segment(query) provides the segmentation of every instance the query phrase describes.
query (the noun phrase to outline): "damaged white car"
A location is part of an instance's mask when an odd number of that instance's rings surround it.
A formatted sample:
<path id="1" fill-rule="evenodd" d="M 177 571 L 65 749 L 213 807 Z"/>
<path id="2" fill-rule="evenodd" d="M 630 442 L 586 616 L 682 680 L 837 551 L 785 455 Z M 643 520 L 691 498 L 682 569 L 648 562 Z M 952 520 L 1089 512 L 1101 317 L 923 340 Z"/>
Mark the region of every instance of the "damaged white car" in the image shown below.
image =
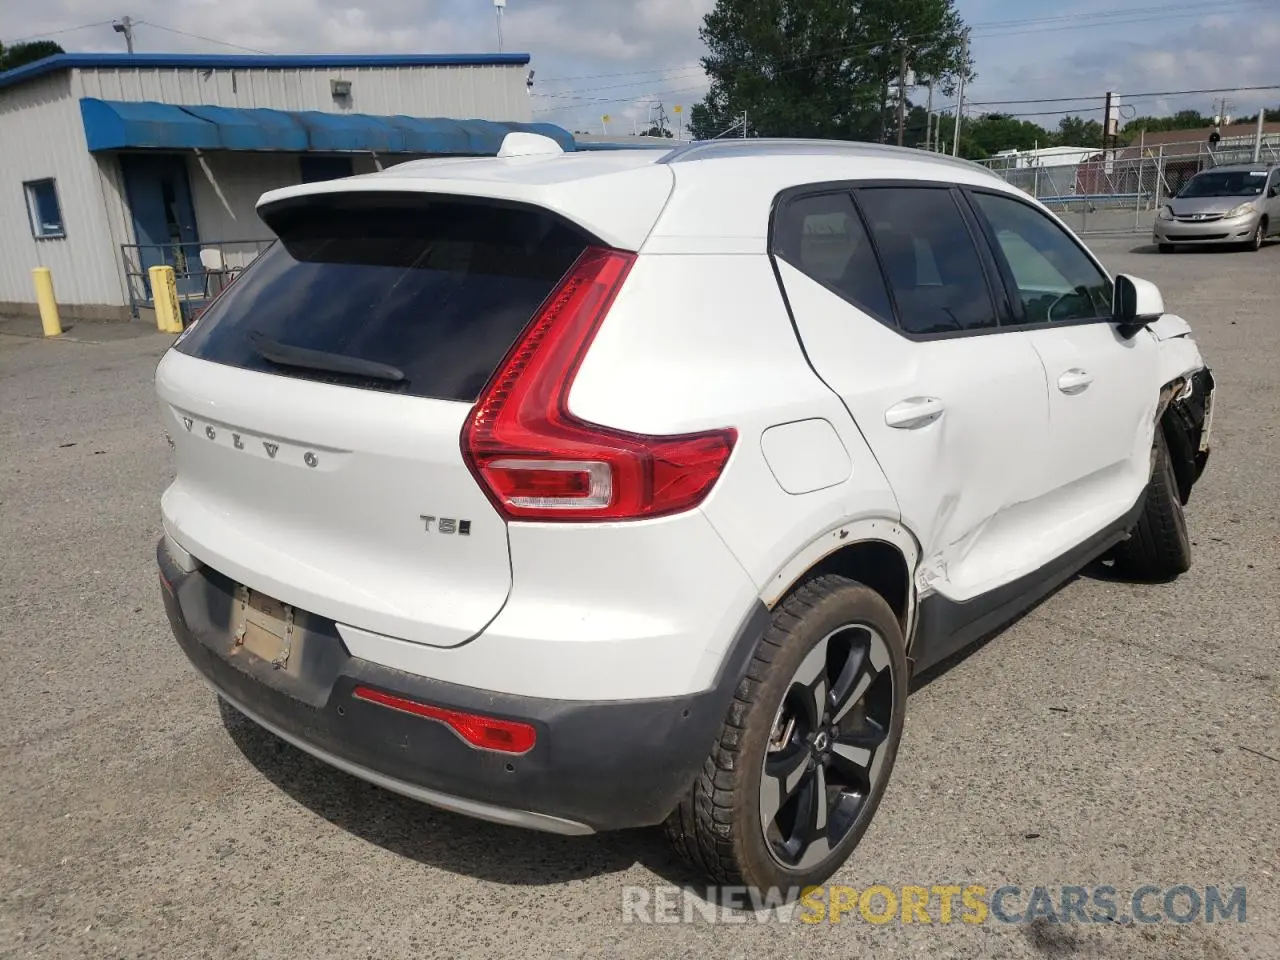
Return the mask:
<path id="1" fill-rule="evenodd" d="M 514 133 L 498 158 L 412 161 L 369 176 L 285 188 L 264 196 L 258 211 L 279 238 L 169 350 L 156 372 L 161 413 L 177 459 L 158 554 L 165 605 L 181 648 L 222 698 L 257 723 L 336 767 L 432 804 L 489 820 L 572 834 L 664 823 L 678 850 L 718 881 L 788 889 L 821 882 L 849 857 L 879 804 L 899 746 L 909 678 L 1024 610 L 1089 562 L 1109 555 L 1120 573 L 1145 580 L 1177 577 L 1192 563 L 1184 508 L 1208 457 L 1214 381 L 1183 320 L 1168 314 L 1154 285 L 1108 271 L 1048 210 L 980 167 L 927 153 L 861 144 L 751 140 L 566 155 L 549 139 Z"/>

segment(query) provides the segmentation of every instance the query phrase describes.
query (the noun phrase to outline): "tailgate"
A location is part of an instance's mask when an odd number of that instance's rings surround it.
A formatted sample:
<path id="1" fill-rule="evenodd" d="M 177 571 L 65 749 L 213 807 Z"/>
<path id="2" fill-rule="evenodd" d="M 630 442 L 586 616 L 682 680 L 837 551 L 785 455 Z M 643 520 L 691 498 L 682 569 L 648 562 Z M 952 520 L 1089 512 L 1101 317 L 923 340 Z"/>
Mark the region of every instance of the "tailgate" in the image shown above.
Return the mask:
<path id="1" fill-rule="evenodd" d="M 162 501 L 166 532 L 197 558 L 255 591 L 345 624 L 420 643 L 451 647 L 477 635 L 501 609 L 512 584 L 506 526 L 463 460 L 460 432 L 477 396 L 536 311 L 592 238 L 547 210 L 435 196 L 349 193 L 293 199 L 265 217 L 280 239 L 233 282 L 165 356 L 156 373 L 162 418 L 176 456 L 176 477 Z"/>

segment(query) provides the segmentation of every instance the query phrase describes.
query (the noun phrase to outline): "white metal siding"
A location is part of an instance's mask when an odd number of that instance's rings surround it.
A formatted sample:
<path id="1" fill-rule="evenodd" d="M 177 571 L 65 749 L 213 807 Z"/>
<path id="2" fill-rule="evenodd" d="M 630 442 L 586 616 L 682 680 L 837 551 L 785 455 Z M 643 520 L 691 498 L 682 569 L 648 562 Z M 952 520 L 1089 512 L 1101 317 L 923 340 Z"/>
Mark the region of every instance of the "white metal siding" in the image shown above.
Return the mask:
<path id="1" fill-rule="evenodd" d="M 270 239 L 272 234 L 257 216 L 255 208 L 258 198 L 267 190 L 299 182 L 299 157 L 295 154 L 245 153 L 204 153 L 203 158 L 213 178 L 212 183 L 199 158 L 189 157 L 187 164 L 199 236 L 202 242 Z"/>
<path id="2" fill-rule="evenodd" d="M 61 304 L 121 305 L 125 302 L 120 272 L 116 266 L 97 165 L 87 150 L 78 102 L 70 93 L 70 76 L 65 72 L 12 87 L 0 94 L 0 302 L 33 303 L 32 268 L 46 265 L 52 272 L 56 296 Z M 53 176 L 66 232 L 65 238 L 37 240 L 32 237 L 22 183 Z"/>
<path id="3" fill-rule="evenodd" d="M 75 69 L 72 89 L 75 96 L 128 101 L 154 101 L 163 103 L 372 114 L 529 122 L 532 114 L 525 83 L 527 67 L 504 65 L 473 66 L 429 66 L 279 69 L 107 68 Z M 338 103 L 331 94 L 330 79 L 351 81 L 351 96 Z"/>

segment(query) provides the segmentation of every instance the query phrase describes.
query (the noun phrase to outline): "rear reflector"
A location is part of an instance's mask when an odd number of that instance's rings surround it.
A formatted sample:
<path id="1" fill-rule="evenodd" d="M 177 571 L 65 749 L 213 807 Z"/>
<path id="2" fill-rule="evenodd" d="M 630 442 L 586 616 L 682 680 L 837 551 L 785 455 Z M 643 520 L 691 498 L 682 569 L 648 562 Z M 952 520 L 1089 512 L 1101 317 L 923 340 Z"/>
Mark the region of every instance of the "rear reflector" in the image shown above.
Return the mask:
<path id="1" fill-rule="evenodd" d="M 463 457 L 499 512 L 511 520 L 628 520 L 663 516 L 694 508 L 707 497 L 731 455 L 737 433 L 730 428 L 673 436 L 640 435 L 586 422 L 569 413 L 567 399 L 581 362 L 636 259 L 633 253 L 588 247 L 540 309 L 485 388 L 462 432 Z"/>
<path id="2" fill-rule="evenodd" d="M 415 701 L 363 686 L 357 686 L 353 694 L 355 698 L 403 712 L 443 723 L 467 743 L 478 748 L 513 754 L 523 754 L 532 749 L 536 741 L 536 730 L 530 724 L 505 720 L 457 711 Z"/>

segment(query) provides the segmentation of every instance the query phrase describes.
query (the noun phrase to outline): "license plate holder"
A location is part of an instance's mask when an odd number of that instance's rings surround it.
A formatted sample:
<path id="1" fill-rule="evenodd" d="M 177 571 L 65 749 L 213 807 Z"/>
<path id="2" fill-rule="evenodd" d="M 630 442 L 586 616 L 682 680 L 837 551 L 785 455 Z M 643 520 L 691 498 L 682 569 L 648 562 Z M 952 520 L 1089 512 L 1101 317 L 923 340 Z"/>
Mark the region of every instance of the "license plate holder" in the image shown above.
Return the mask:
<path id="1" fill-rule="evenodd" d="M 295 624 L 295 613 L 293 607 L 260 592 L 251 590 L 243 585 L 237 585 L 232 618 L 233 644 L 232 653 L 247 652 L 271 664 L 274 668 L 292 676 L 296 676 L 300 673 L 302 636 Z"/>

